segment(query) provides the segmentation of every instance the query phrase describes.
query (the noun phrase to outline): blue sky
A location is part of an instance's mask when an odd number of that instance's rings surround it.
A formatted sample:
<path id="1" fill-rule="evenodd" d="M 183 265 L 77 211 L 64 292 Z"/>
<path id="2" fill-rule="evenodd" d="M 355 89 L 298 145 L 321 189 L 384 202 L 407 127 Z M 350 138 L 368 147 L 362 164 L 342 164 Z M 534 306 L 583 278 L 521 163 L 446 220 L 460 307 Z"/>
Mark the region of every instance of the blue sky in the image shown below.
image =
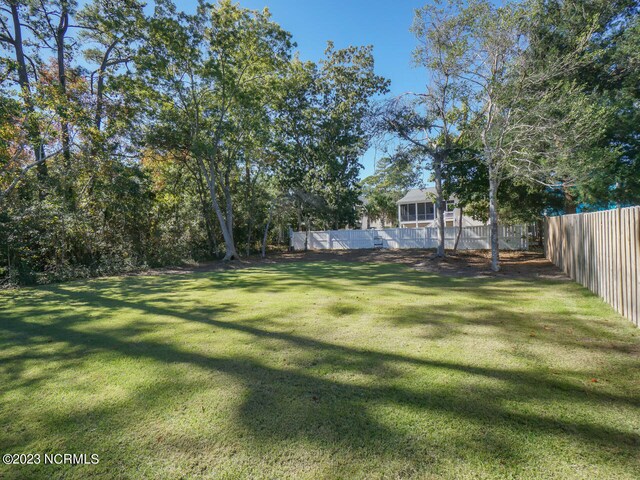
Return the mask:
<path id="1" fill-rule="evenodd" d="M 242 6 L 253 9 L 269 8 L 274 21 L 292 34 L 302 59 L 317 61 L 322 57 L 328 40 L 333 40 L 337 49 L 352 45 L 373 45 L 377 73 L 391 80 L 391 95 L 397 95 L 407 91 L 416 91 L 424 88 L 425 80 L 425 71 L 411 66 L 411 54 L 416 42 L 409 30 L 413 17 L 414 10 L 425 4 L 425 0 L 401 0 L 395 1 L 381 0 L 239 0 Z M 381 155 L 380 150 L 374 147 L 367 152 L 361 162 L 364 167 L 360 177 L 364 177 L 373 173 L 375 159 Z M 195 9 L 196 1 L 190 0 L 184 2 L 176 1 L 178 7 L 190 12 Z"/>

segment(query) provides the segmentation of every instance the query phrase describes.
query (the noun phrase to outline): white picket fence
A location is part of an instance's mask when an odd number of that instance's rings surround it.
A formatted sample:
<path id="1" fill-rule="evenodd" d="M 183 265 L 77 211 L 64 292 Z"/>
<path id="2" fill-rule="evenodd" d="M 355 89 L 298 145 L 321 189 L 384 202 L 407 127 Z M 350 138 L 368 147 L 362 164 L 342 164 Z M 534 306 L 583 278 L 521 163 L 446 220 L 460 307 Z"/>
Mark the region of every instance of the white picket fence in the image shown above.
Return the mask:
<path id="1" fill-rule="evenodd" d="M 403 228 L 385 229 L 309 231 L 308 250 L 337 250 L 382 248 L 391 249 L 427 249 L 436 248 L 438 244 L 438 229 L 433 227 L 424 228 Z M 500 248 L 506 250 L 527 250 L 529 245 L 528 225 L 499 226 L 499 240 Z M 490 249 L 490 226 L 478 226 L 476 227 L 463 227 L 458 247 L 461 250 L 473 250 Z M 307 234 L 303 232 L 291 232 L 290 245 L 293 250 L 300 251 L 305 250 L 305 241 Z M 453 248 L 458 231 L 458 227 L 446 227 L 445 232 L 445 248 L 449 249 Z"/>

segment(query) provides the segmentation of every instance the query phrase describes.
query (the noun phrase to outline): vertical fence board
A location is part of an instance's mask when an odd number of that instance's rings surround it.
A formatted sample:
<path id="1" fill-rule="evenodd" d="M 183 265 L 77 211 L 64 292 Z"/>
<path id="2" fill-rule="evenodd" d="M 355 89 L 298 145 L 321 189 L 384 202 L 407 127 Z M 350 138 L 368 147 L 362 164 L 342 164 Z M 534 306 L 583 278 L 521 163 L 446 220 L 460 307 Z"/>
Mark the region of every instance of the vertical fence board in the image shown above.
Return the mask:
<path id="1" fill-rule="evenodd" d="M 631 306 L 630 301 L 631 282 L 630 281 L 630 263 L 629 240 L 630 235 L 629 228 L 629 211 L 625 209 L 622 211 L 623 233 L 621 237 L 623 254 L 622 265 L 624 269 L 623 294 L 624 315 L 630 317 Z"/>
<path id="2" fill-rule="evenodd" d="M 634 283 L 635 287 L 633 310 L 634 308 L 635 320 L 636 326 L 640 326 L 640 305 L 639 307 L 640 299 L 640 207 L 634 208 L 633 223 L 633 230 L 634 232 L 632 240 L 633 244 L 633 250 L 635 258 L 634 265 L 635 279 Z"/>
<path id="3" fill-rule="evenodd" d="M 629 299 L 628 303 L 629 309 L 629 316 L 634 322 L 634 310 L 635 274 L 634 270 L 635 264 L 634 245 L 632 240 L 633 238 L 633 220 L 635 212 L 631 209 L 628 213 L 628 237 L 627 242 L 629 267 L 628 271 L 629 295 Z"/>
<path id="4" fill-rule="evenodd" d="M 622 305 L 622 272 L 623 268 L 620 249 L 621 225 L 620 211 L 618 208 L 614 216 L 615 220 L 614 238 L 615 256 L 613 264 L 613 272 L 616 283 L 616 308 L 619 313 L 623 314 Z"/>
<path id="5" fill-rule="evenodd" d="M 609 250 L 606 254 L 608 263 L 607 268 L 607 274 L 609 277 L 609 296 L 611 305 L 616 309 L 616 287 L 615 276 L 613 270 L 613 262 L 616 257 L 614 240 L 615 222 L 615 217 L 610 211 L 608 214 L 609 219 L 607 226 Z"/>
<path id="6" fill-rule="evenodd" d="M 596 228 L 598 240 L 597 263 L 597 268 L 596 272 L 598 280 L 598 295 L 604 298 L 604 282 L 603 277 L 601 273 L 603 269 L 603 257 L 604 253 L 603 244 L 603 228 L 602 230 L 603 219 L 602 212 L 597 212 L 597 217 Z"/>
<path id="7" fill-rule="evenodd" d="M 601 212 L 601 222 L 599 227 L 601 230 L 603 248 L 602 253 L 602 269 L 601 273 L 603 280 L 603 289 L 604 293 L 603 297 L 607 303 L 610 303 L 609 292 L 609 280 L 607 272 L 608 272 L 608 242 L 607 242 L 609 230 L 605 227 L 608 225 L 606 212 Z"/>
<path id="8" fill-rule="evenodd" d="M 640 309 L 637 304 L 640 302 L 640 208 L 635 208 L 632 217 L 632 234 L 631 241 L 633 261 L 633 290 L 632 308 L 634 321 L 636 326 L 640 326 Z"/>
<path id="9" fill-rule="evenodd" d="M 609 217 L 610 217 L 608 225 L 609 246 L 610 250 L 607 252 L 608 262 L 608 271 L 610 287 L 610 294 L 611 304 L 617 311 L 617 286 L 616 277 L 614 269 L 614 265 L 617 260 L 617 256 L 615 240 L 616 230 L 616 217 L 609 211 Z"/>

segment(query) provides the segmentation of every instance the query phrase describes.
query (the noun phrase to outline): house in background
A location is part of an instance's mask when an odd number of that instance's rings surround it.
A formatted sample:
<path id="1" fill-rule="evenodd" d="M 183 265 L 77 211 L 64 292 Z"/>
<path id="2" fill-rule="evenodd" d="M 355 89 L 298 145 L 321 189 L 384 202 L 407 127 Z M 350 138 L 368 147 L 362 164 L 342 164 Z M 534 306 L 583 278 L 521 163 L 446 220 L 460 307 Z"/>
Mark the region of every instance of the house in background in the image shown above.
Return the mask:
<path id="1" fill-rule="evenodd" d="M 412 228 L 433 227 L 437 227 L 437 210 L 435 204 L 435 188 L 427 188 L 425 189 L 415 189 L 411 190 L 402 198 L 397 203 L 399 224 L 401 228 Z M 454 208 L 455 203 L 453 199 L 446 200 L 446 208 L 444 213 L 445 221 L 445 227 L 457 226 L 459 223 L 461 212 L 460 208 Z M 486 225 L 485 223 L 475 220 L 471 217 L 462 214 L 462 226 L 465 227 Z"/>

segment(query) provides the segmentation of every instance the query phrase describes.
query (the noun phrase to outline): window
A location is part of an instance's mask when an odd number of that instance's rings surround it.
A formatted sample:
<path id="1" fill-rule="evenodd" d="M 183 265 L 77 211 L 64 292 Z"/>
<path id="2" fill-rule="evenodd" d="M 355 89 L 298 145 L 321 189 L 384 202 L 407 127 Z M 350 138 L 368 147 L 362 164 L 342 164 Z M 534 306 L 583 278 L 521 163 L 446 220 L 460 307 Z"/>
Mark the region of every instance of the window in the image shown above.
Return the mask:
<path id="1" fill-rule="evenodd" d="M 432 202 L 425 202 L 421 203 L 418 203 L 417 218 L 419 221 L 432 220 L 434 219 L 434 206 Z"/>
<path id="2" fill-rule="evenodd" d="M 417 215 L 418 220 L 426 220 L 427 209 L 426 208 L 426 203 L 421 203 L 417 204 Z"/>
<path id="3" fill-rule="evenodd" d="M 416 205 L 414 204 L 406 204 L 400 206 L 401 216 L 401 221 L 415 221 L 416 219 Z"/>

